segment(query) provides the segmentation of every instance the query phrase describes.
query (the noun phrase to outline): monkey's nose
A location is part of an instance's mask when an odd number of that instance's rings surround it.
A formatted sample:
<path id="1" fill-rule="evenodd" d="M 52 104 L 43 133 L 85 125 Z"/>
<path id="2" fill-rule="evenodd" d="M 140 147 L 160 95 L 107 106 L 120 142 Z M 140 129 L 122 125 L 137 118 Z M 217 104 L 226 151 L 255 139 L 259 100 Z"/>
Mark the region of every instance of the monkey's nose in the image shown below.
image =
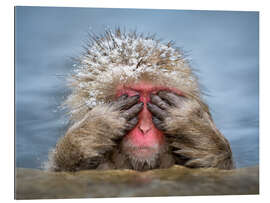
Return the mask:
<path id="1" fill-rule="evenodd" d="M 146 122 L 142 122 L 139 126 L 140 131 L 144 134 L 146 134 L 151 128 L 151 126 Z"/>
<path id="2" fill-rule="evenodd" d="M 152 116 L 150 112 L 147 108 L 145 104 L 143 109 L 140 113 L 139 118 L 139 122 L 138 127 L 141 132 L 145 135 L 146 134 L 152 129 L 153 125 L 152 120 Z"/>

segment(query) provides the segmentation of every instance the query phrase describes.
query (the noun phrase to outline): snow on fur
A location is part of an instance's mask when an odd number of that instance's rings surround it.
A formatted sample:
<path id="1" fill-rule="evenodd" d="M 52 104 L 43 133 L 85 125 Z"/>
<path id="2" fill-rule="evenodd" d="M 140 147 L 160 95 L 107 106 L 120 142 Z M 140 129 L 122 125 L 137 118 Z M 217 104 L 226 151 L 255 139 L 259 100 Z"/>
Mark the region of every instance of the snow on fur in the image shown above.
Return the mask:
<path id="1" fill-rule="evenodd" d="M 120 84 L 127 84 L 136 82 L 140 80 L 148 80 L 155 84 L 178 88 L 185 92 L 193 91 L 192 94 L 199 95 L 199 91 L 196 77 L 193 75 L 188 63 L 179 49 L 174 47 L 171 42 L 163 44 L 153 36 L 146 36 L 133 32 L 126 33 L 118 29 L 114 31 L 108 29 L 104 35 L 97 36 L 92 34 L 89 38 L 89 44 L 86 46 L 84 54 L 79 59 L 79 63 L 74 66 L 74 73 L 69 79 L 69 84 L 72 90 L 71 94 L 66 101 L 65 104 L 69 107 L 71 115 L 77 119 L 82 117 L 90 109 L 99 104 L 109 102 L 114 98 L 116 87 Z"/>

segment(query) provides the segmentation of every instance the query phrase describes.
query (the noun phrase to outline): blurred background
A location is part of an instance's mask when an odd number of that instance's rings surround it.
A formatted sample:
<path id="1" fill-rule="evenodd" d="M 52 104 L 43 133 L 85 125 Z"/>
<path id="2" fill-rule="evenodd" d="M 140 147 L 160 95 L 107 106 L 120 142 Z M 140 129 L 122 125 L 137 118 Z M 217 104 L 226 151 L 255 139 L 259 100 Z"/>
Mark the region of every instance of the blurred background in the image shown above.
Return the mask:
<path id="1" fill-rule="evenodd" d="M 208 103 L 216 125 L 230 142 L 237 167 L 245 167 L 259 164 L 259 12 L 201 11 L 177 10 L 125 9 L 77 8 L 43 7 L 15 7 L 15 110 L 16 114 L 15 123 L 15 136 L 16 167 L 35 168 L 41 168 L 48 157 L 48 151 L 54 148 L 59 137 L 63 136 L 67 126 L 68 121 L 66 113 L 58 107 L 69 92 L 65 85 L 65 76 L 71 72 L 73 61 L 69 58 L 79 56 L 84 42 L 87 38 L 87 32 L 90 30 L 98 34 L 102 34 L 106 28 L 114 28 L 118 26 L 127 30 L 136 30 L 143 33 L 156 33 L 158 38 L 162 39 L 166 42 L 171 40 L 175 41 L 176 45 L 186 51 L 193 67 L 200 78 L 200 82 L 206 91 L 204 98 Z"/>

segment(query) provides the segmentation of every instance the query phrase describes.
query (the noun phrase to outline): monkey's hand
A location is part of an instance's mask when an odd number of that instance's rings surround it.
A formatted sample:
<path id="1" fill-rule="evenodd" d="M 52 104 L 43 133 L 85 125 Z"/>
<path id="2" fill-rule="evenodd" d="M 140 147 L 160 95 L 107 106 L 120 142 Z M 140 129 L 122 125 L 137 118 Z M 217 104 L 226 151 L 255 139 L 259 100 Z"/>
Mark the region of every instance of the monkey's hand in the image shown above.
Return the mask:
<path id="1" fill-rule="evenodd" d="M 233 163 L 231 150 L 228 142 L 224 136 L 220 133 L 213 122 L 213 121 L 206 105 L 196 100 L 177 95 L 171 92 L 165 91 L 161 91 L 156 95 L 151 95 L 151 103 L 147 103 L 149 111 L 153 114 L 153 122 L 157 128 L 163 131 L 167 138 L 172 151 L 175 156 L 177 163 L 185 166 L 194 168 L 203 167 L 213 167 L 225 169 L 229 169 L 233 168 Z"/>
<path id="2" fill-rule="evenodd" d="M 72 171 L 96 168 L 105 162 L 106 158 L 111 150 L 116 146 L 116 141 L 120 139 L 137 124 L 138 120 L 136 117 L 139 112 L 142 108 L 143 104 L 139 103 L 139 96 L 128 97 L 127 95 L 123 95 L 116 100 L 116 101 L 106 104 L 99 105 L 95 107 L 84 116 L 84 118 L 79 121 L 74 123 L 68 130 L 65 136 L 60 139 L 56 146 L 51 159 L 52 165 L 51 169 L 57 171 L 61 170 L 68 171 Z"/>
<path id="3" fill-rule="evenodd" d="M 139 102 L 139 95 L 137 95 L 129 97 L 128 96 L 127 94 L 123 94 L 123 95 L 119 97 L 116 101 L 112 102 L 111 105 L 112 106 L 114 110 L 119 111 L 120 115 L 119 116 L 126 121 L 122 135 L 127 133 L 129 131 L 135 127 L 138 122 L 138 118 L 137 117 L 138 113 L 142 110 L 144 104 L 142 103 L 144 102 Z"/>

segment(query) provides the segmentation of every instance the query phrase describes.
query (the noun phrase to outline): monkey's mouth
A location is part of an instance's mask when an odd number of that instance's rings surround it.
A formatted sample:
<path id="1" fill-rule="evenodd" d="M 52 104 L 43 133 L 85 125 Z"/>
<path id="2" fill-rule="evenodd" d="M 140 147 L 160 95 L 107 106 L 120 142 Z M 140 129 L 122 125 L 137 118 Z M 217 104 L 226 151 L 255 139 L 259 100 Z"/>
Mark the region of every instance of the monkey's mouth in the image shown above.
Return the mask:
<path id="1" fill-rule="evenodd" d="M 156 148 L 144 146 L 140 146 L 136 147 L 131 147 L 128 149 L 127 150 L 129 154 L 130 155 L 137 158 L 142 160 L 146 160 L 154 158 L 158 152 L 158 150 Z"/>

